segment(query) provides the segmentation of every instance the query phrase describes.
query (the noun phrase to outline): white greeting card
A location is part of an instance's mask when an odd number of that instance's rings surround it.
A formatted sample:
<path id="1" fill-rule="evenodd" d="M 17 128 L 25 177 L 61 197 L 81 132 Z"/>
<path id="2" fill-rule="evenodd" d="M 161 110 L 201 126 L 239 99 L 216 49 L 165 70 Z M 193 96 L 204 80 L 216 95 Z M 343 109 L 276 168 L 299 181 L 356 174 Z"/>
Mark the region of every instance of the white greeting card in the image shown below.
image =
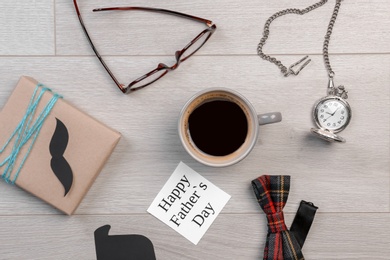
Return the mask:
<path id="1" fill-rule="evenodd" d="M 220 189 L 182 162 L 180 162 L 178 166 L 154 200 L 147 211 L 175 230 L 196 245 L 208 229 L 229 200 L 231 196 Z"/>

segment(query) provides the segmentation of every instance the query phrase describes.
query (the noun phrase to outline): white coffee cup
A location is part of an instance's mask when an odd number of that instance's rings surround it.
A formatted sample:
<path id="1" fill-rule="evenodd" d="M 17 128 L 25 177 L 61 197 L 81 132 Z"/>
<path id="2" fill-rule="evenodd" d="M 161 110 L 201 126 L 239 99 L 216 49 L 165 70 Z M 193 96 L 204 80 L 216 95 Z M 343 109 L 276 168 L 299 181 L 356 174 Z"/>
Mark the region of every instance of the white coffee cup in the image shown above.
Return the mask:
<path id="1" fill-rule="evenodd" d="M 282 117 L 280 112 L 276 112 L 263 114 L 257 114 L 257 113 L 251 103 L 243 96 L 239 93 L 233 90 L 225 88 L 210 88 L 199 92 L 190 98 L 184 106 L 180 114 L 178 122 L 178 130 L 181 141 L 186 151 L 196 160 L 206 165 L 216 167 L 222 167 L 232 165 L 244 159 L 250 152 L 256 144 L 259 132 L 259 125 L 274 123 L 282 121 Z M 237 104 L 245 115 L 247 123 L 247 133 L 245 139 L 240 147 L 233 152 L 223 156 L 217 156 L 209 154 L 199 149 L 191 137 L 191 133 L 189 127 L 189 119 L 191 115 L 196 109 L 204 104 L 217 100 L 220 101 L 228 101 Z"/>

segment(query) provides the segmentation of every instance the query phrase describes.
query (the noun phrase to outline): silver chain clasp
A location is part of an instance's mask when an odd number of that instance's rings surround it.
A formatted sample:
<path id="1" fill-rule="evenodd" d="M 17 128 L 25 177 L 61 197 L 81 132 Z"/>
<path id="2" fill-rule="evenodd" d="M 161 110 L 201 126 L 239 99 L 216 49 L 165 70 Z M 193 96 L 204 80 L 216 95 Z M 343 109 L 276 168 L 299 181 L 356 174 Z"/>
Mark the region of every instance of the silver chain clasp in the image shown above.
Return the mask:
<path id="1" fill-rule="evenodd" d="M 295 63 L 291 65 L 288 69 L 286 73 L 284 73 L 284 76 L 287 77 L 290 75 L 294 75 L 294 76 L 298 75 L 300 71 L 308 65 L 311 61 L 311 59 L 309 59 L 309 56 L 306 56 L 304 57 Z M 303 61 L 304 63 L 295 71 L 294 72 L 294 68 L 302 63 Z"/>

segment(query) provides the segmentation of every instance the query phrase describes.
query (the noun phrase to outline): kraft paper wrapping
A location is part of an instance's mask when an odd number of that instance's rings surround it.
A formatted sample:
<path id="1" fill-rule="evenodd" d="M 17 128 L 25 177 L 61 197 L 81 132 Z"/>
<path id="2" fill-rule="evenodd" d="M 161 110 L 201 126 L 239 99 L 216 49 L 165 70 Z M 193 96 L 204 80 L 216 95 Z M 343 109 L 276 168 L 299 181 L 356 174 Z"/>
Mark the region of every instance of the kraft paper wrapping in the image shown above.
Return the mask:
<path id="1" fill-rule="evenodd" d="M 16 185 L 69 215 L 73 214 L 106 162 L 121 137 L 120 133 L 108 127 L 72 106 L 63 99 L 59 99 L 44 123 L 39 135 L 16 181 Z M 0 113 L 0 146 L 4 145 L 24 115 L 35 88 L 38 82 L 34 78 L 22 76 L 15 89 Z M 59 179 L 54 173 L 51 167 L 52 155 L 48 149 L 57 125 L 57 118 L 66 126 L 68 133 L 68 143 L 63 154 L 73 173 L 73 183 L 65 196 L 65 188 Z M 52 93 L 46 92 L 43 96 L 37 110 L 37 115 L 52 97 Z M 23 149 L 14 167 L 18 166 L 28 147 L 28 144 Z M 0 156 L 0 162 L 10 153 L 11 149 L 7 149 Z"/>

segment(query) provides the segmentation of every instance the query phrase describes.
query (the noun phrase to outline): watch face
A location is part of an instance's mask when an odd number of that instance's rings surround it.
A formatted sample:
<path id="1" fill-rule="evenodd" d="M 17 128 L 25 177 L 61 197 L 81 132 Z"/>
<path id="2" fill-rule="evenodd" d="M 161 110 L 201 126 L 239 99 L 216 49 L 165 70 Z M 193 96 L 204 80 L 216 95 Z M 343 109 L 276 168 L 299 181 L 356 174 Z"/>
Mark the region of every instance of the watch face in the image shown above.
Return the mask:
<path id="1" fill-rule="evenodd" d="M 338 132 L 344 129 L 349 123 L 351 116 L 351 110 L 349 105 L 346 101 L 339 97 L 335 96 L 329 96 L 320 100 L 316 105 L 314 111 L 314 116 L 316 123 L 320 128 L 329 130 L 333 132 Z"/>

